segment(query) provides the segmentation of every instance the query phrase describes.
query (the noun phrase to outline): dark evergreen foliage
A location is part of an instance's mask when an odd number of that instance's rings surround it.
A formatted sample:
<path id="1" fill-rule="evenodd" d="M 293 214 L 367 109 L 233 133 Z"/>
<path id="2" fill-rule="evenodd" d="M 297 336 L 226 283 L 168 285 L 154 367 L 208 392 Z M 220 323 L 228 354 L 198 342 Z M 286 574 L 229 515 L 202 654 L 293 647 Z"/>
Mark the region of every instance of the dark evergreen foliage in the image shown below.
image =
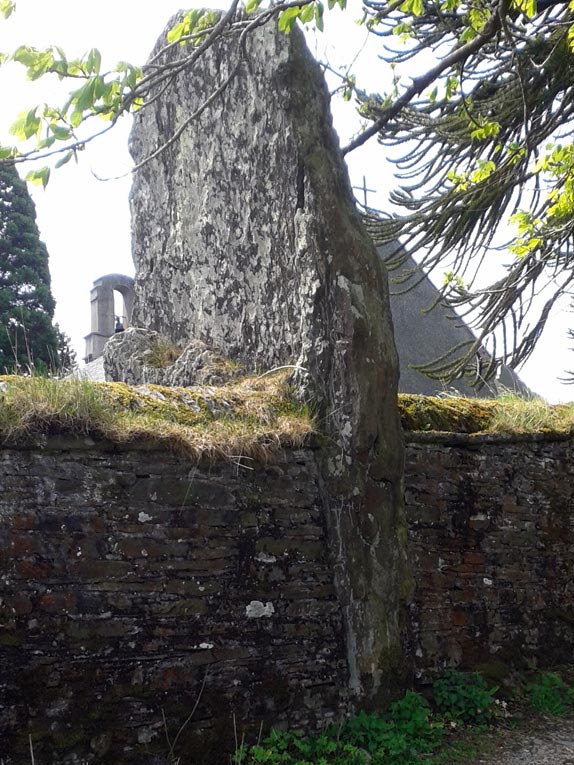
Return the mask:
<path id="1" fill-rule="evenodd" d="M 61 374 L 69 372 L 73 370 L 78 366 L 76 353 L 71 344 L 71 339 L 66 333 L 62 331 L 58 323 L 56 323 L 55 327 L 57 335 L 57 365 L 59 373 Z"/>
<path id="2" fill-rule="evenodd" d="M 58 338 L 57 331 L 52 324 L 55 302 L 51 293 L 47 248 L 40 240 L 36 220 L 35 207 L 24 182 L 20 178 L 14 166 L 3 163 L 0 167 L 0 372 L 32 369 L 36 371 L 43 371 L 58 367 Z"/>

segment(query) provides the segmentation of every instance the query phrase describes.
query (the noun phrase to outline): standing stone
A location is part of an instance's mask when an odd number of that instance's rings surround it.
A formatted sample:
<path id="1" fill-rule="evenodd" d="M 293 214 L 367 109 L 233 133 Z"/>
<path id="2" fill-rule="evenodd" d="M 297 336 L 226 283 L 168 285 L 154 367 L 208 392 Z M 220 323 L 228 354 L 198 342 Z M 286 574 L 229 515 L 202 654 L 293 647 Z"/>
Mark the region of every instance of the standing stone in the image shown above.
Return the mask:
<path id="1" fill-rule="evenodd" d="M 195 339 L 218 348 L 250 369 L 265 370 L 285 364 L 297 364 L 295 379 L 303 394 L 312 397 L 326 437 L 321 459 L 332 552 L 335 561 L 338 595 L 346 620 L 349 684 L 363 705 L 387 700 L 409 671 L 402 645 L 406 603 L 411 587 L 405 556 L 406 531 L 402 495 L 403 448 L 397 411 L 397 361 L 390 316 L 386 276 L 373 245 L 359 219 L 332 121 L 325 79 L 297 29 L 288 37 L 269 24 L 248 36 L 240 69 L 225 92 L 169 147 L 137 172 L 131 196 L 136 286 L 133 324 L 154 330 L 182 344 Z M 240 55 L 237 37 L 213 45 L 199 69 L 179 78 L 153 105 L 137 113 L 130 142 L 136 164 L 161 147 L 227 76 Z M 172 60 L 188 52 L 188 47 L 172 47 L 162 60 Z"/>

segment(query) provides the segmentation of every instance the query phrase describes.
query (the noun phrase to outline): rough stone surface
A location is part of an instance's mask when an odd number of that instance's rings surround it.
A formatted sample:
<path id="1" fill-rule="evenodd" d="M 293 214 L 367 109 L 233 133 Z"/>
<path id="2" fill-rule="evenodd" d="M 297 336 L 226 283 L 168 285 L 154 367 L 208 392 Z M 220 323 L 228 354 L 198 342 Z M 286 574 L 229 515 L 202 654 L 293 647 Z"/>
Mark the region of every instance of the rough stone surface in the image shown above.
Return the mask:
<path id="1" fill-rule="evenodd" d="M 287 36 L 268 25 L 248 37 L 240 70 L 227 89 L 178 140 L 137 173 L 132 193 L 133 249 L 136 268 L 136 296 L 132 323 L 161 333 L 180 343 L 195 339 L 216 347 L 254 371 L 295 363 L 299 390 L 311 398 L 328 437 L 321 472 L 329 513 L 330 546 L 335 557 L 338 594 L 345 614 L 351 687 L 367 703 L 388 698 L 410 672 L 402 647 L 406 622 L 405 601 L 411 589 L 405 551 L 406 533 L 402 495 L 403 446 L 396 406 L 397 366 L 384 268 L 358 216 L 346 170 L 332 126 L 327 87 L 298 30 Z M 159 148 L 235 66 L 239 40 L 229 39 L 212 47 L 198 69 L 181 78 L 150 107 L 136 114 L 130 148 L 137 163 Z M 186 48 L 170 47 L 167 57 L 180 57 Z"/>
<path id="2" fill-rule="evenodd" d="M 102 382 L 107 380 L 103 362 L 103 358 L 101 355 L 99 358 L 76 369 L 68 376 L 72 378 L 84 378 L 95 381 Z"/>
<path id="3" fill-rule="evenodd" d="M 32 734 L 36 762 L 57 765 L 75 762 L 152 764 L 155 755 L 167 755 L 163 713 L 171 742 L 197 702 L 197 711 L 181 734 L 174 754 L 186 762 L 227 764 L 233 747 L 233 715 L 240 735 L 257 737 L 260 723 L 308 728 L 341 717 L 348 708 L 347 675 L 342 618 L 328 552 L 326 523 L 315 454 L 309 451 L 285 452 L 276 464 L 247 471 L 229 463 L 198 467 L 170 455 L 145 451 L 120 451 L 88 442 L 51 440 L 44 451 L 0 451 L 0 759 L 5 763 L 30 763 L 28 735 Z"/>
<path id="4" fill-rule="evenodd" d="M 412 609 L 417 668 L 421 678 L 444 666 L 475 667 L 482 664 L 488 672 L 510 666 L 550 666 L 571 661 L 574 648 L 574 470 L 571 440 L 513 440 L 509 438 L 460 435 L 456 438 L 428 438 L 407 444 L 406 473 L 406 504 L 409 523 L 409 547 L 416 579 L 416 593 Z"/>
<path id="5" fill-rule="evenodd" d="M 132 327 L 125 331 L 112 336 L 104 348 L 103 355 L 103 363 L 106 379 L 134 384 L 145 384 L 150 382 L 147 375 L 148 369 L 145 363 L 145 356 L 151 351 L 153 344 L 159 340 L 161 336 L 158 332 Z"/>
<path id="6" fill-rule="evenodd" d="M 338 560 L 329 554 L 329 506 L 325 503 L 317 451 L 284 452 L 277 463 L 246 471 L 228 463 L 199 467 L 158 451 L 126 451 L 92 442 L 51 438 L 43 450 L 4 450 L 0 452 L 0 754 L 6 763 L 28 763 L 28 734 L 33 734 L 37 762 L 63 763 L 81 762 L 150 764 L 165 750 L 162 709 L 172 738 L 201 696 L 197 711 L 180 740 L 182 750 L 200 763 L 228 762 L 232 712 L 243 732 L 257 731 L 260 720 L 309 728 L 348 711 L 348 644 L 334 568 Z M 418 584 L 412 606 L 413 649 L 421 682 L 446 666 L 481 667 L 488 673 L 502 673 L 511 665 L 546 666 L 571 660 L 574 644 L 574 537 L 572 440 L 544 441 L 460 436 L 408 442 L 406 492 L 410 531 L 409 547 Z M 218 755 L 209 750 L 216 739 Z"/>
<path id="7" fill-rule="evenodd" d="M 158 343 L 166 342 L 158 332 L 137 328 L 130 328 L 124 332 L 113 335 L 104 348 L 103 360 L 105 379 L 133 384 L 153 384 L 167 386 L 220 385 L 236 377 L 244 368 L 239 364 L 233 364 L 219 352 L 206 346 L 202 341 L 194 340 L 188 343 L 174 362 L 159 366 L 151 366 L 150 357 Z"/>

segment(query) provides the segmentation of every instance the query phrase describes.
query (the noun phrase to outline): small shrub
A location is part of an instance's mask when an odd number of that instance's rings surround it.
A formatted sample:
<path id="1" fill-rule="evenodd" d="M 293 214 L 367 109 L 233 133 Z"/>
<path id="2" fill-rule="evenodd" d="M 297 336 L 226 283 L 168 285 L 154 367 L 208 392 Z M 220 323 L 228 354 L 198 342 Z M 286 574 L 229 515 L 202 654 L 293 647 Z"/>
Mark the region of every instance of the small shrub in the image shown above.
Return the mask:
<path id="1" fill-rule="evenodd" d="M 432 721 L 429 705 L 419 694 L 407 692 L 403 698 L 391 705 L 383 715 L 360 713 L 340 727 L 330 726 L 322 736 L 304 738 L 298 734 L 275 731 L 259 745 L 250 747 L 241 746 L 236 752 L 232 760 L 233 765 L 338 765 L 413 765 L 421 754 L 426 754 L 437 748 L 442 738 L 442 725 Z"/>
<path id="2" fill-rule="evenodd" d="M 560 677 L 553 673 L 544 673 L 538 681 L 528 686 L 527 691 L 529 702 L 533 708 L 539 712 L 553 715 L 562 716 L 568 712 L 574 699 L 574 689 L 568 687 Z"/>
<path id="3" fill-rule="evenodd" d="M 250 747 L 241 746 L 235 753 L 232 759 L 233 765 L 305 765 L 367 765 L 369 759 L 366 753 L 353 745 L 340 741 L 327 735 L 303 738 L 300 734 L 273 730 L 268 738 L 258 745 Z"/>
<path id="4" fill-rule="evenodd" d="M 372 758 L 373 765 L 411 765 L 420 753 L 428 753 L 439 745 L 442 735 L 442 725 L 432 721 L 429 705 L 423 697 L 416 693 L 408 691 L 402 699 L 392 704 L 384 715 L 379 716 L 362 712 L 343 726 L 340 732 L 341 739 L 368 751 Z"/>
<path id="5" fill-rule="evenodd" d="M 478 724 L 487 724 L 495 715 L 496 709 L 493 698 L 497 688 L 488 689 L 485 680 L 477 673 L 465 673 L 454 671 L 448 671 L 433 684 L 433 690 L 435 703 L 439 712 L 451 721 L 463 723 Z"/>

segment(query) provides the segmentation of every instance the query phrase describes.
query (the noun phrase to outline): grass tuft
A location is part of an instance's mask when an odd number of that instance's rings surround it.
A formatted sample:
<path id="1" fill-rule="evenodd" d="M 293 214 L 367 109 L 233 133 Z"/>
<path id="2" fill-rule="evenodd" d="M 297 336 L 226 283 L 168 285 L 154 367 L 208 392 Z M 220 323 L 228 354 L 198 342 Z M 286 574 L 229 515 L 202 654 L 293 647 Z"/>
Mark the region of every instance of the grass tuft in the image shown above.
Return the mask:
<path id="1" fill-rule="evenodd" d="M 532 397 L 524 398 L 512 393 L 504 393 L 499 396 L 491 425 L 492 432 L 542 432 L 547 431 L 568 433 L 574 430 L 574 403 L 555 405 L 550 405 L 543 399 L 539 397 Z"/>
<path id="2" fill-rule="evenodd" d="M 282 446 L 301 446 L 313 430 L 313 424 L 307 409 L 294 400 L 287 382 L 287 373 L 279 373 L 261 378 L 248 378 L 219 387 L 169 388 L 151 385 L 133 387 L 122 383 L 99 383 L 83 379 L 58 380 L 49 378 L 8 376 L 0 377 L 0 444 L 35 442 L 41 436 L 57 434 L 88 435 L 127 445 L 143 441 L 195 458 L 225 458 L 237 461 L 246 458 L 262 461 L 269 459 Z"/>
<path id="3" fill-rule="evenodd" d="M 144 358 L 145 364 L 150 367 L 159 369 L 169 367 L 178 359 L 182 352 L 181 348 L 167 338 L 160 336 L 153 340 L 151 347 L 146 352 Z"/>

